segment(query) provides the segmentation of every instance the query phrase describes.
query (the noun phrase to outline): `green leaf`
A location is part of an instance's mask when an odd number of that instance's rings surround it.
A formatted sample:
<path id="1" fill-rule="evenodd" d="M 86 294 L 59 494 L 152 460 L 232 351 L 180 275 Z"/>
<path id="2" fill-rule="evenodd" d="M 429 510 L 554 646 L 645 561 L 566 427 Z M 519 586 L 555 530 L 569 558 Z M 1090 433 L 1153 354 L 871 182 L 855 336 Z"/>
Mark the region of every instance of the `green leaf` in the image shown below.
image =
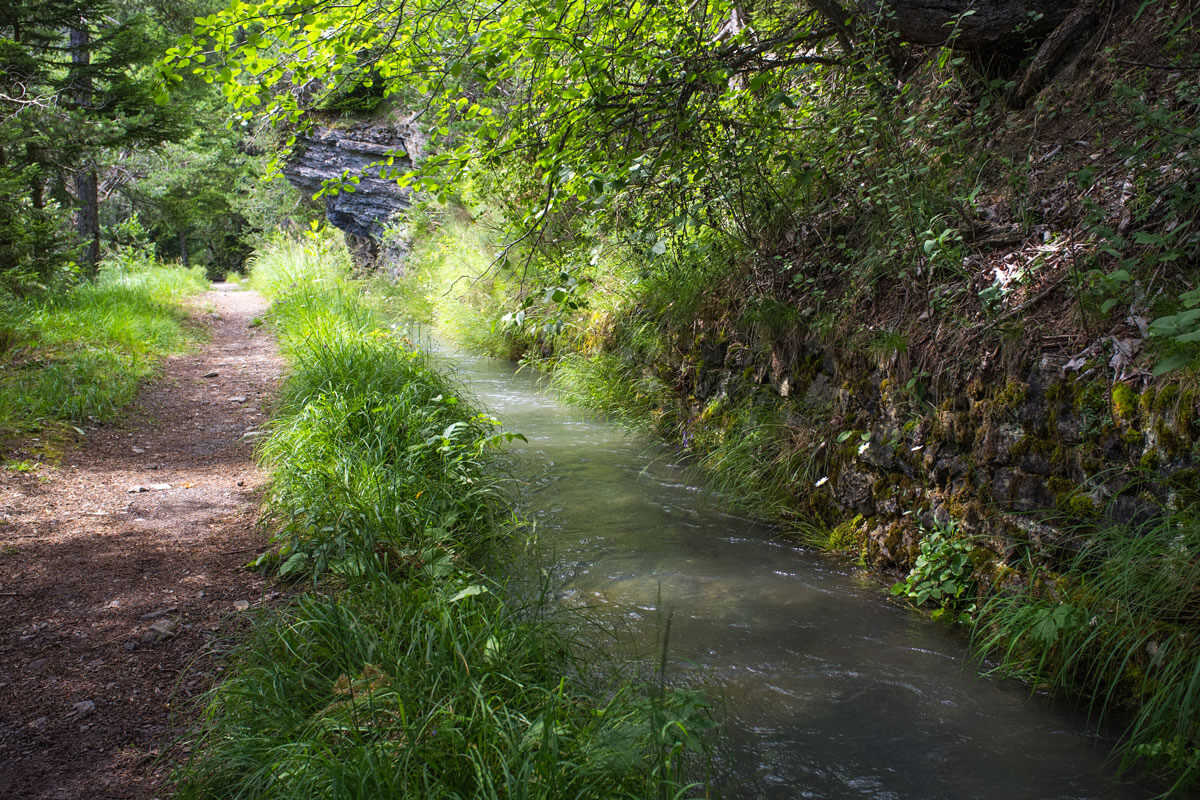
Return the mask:
<path id="1" fill-rule="evenodd" d="M 1175 354 L 1162 359 L 1157 362 L 1153 370 L 1153 375 L 1157 377 L 1173 371 L 1188 366 L 1196 358 L 1196 354 Z"/>
<path id="2" fill-rule="evenodd" d="M 487 587 L 479 584 L 472 584 L 462 589 L 453 596 L 448 602 L 455 603 L 469 597 L 482 594 L 489 591 Z"/>
<path id="3" fill-rule="evenodd" d="M 280 567 L 279 572 L 279 576 L 285 576 L 296 570 L 301 568 L 309 561 L 309 554 L 306 552 L 296 552 L 289 557 Z"/>
<path id="4" fill-rule="evenodd" d="M 1200 342 L 1200 327 L 1187 333 L 1181 334 L 1174 337 L 1175 342 L 1187 344 Z"/>

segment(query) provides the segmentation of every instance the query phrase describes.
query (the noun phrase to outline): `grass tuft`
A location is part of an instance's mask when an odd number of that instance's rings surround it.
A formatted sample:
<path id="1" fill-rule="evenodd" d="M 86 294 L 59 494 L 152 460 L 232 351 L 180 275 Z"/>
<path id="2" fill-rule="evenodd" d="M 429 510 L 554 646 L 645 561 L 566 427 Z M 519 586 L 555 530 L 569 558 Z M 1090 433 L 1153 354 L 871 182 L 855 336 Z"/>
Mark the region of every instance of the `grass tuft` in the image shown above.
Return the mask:
<path id="1" fill-rule="evenodd" d="M 1060 575 L 1037 571 L 1021 590 L 993 596 L 982 609 L 974 630 L 978 650 L 999 660 L 999 670 L 1087 698 L 1093 716 L 1128 720 L 1125 762 L 1173 775 L 1172 792 L 1200 778 L 1200 557 L 1200 509 L 1193 507 L 1140 526 L 1114 525 L 1079 537 L 1077 548 Z"/>
<path id="2" fill-rule="evenodd" d="M 508 605 L 468 577 L 425 574 L 402 582 L 376 581 L 334 595 L 303 597 L 288 611 L 258 626 L 255 636 L 234 655 L 233 676 L 221 687 L 209 712 L 215 720 L 204 737 L 205 757 L 193 764 L 179 794 L 180 798 L 563 798 L 640 798 L 681 796 L 684 789 L 673 780 L 674 759 L 693 739 L 677 720 L 695 711 L 688 696 L 674 693 L 661 703 L 621 688 L 609 696 L 594 695 L 563 675 L 564 666 L 578 668 L 564 640 L 548 632 L 538 619 Z"/>

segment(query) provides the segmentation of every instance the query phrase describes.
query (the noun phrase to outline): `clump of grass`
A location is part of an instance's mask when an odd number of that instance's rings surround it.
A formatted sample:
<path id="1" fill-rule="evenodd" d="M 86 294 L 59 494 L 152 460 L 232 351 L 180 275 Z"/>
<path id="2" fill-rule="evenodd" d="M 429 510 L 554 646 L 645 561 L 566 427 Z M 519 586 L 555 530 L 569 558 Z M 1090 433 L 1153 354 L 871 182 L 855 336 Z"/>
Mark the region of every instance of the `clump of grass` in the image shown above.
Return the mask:
<path id="1" fill-rule="evenodd" d="M 655 413 L 669 396 L 662 382 L 638 369 L 636 365 L 614 353 L 599 353 L 592 355 L 577 353 L 567 353 L 554 361 L 551 372 L 553 385 L 564 400 L 602 413 L 632 429 L 651 431 L 670 425 Z"/>
<path id="2" fill-rule="evenodd" d="M 357 551 L 369 549 L 397 561 L 432 558 L 450 540 L 455 546 L 447 552 L 476 554 L 484 545 L 479 535 L 494 528 L 489 521 L 496 505 L 496 487 L 482 475 L 486 451 L 504 439 L 494 419 L 468 410 L 444 378 L 430 369 L 423 355 L 410 349 L 395 335 L 334 329 L 317 330 L 310 338 L 292 343 L 291 352 L 298 366 L 285 387 L 281 415 L 262 453 L 275 472 L 267 506 L 293 552 L 287 563 L 292 569 L 309 564 L 317 572 Z"/>
<path id="3" fill-rule="evenodd" d="M 797 432 L 785 425 L 780 409 L 767 406 L 753 406 L 748 403 L 728 404 L 716 402 L 721 405 L 730 405 L 725 413 L 702 414 L 682 436 L 696 453 L 713 489 L 741 507 L 767 519 L 784 521 L 801 529 L 813 522 L 797 512 L 801 505 L 799 498 L 825 471 L 826 455 L 819 443 L 810 439 L 796 440 Z"/>
<path id="4" fill-rule="evenodd" d="M 490 472 L 488 452 L 505 439 L 495 420 L 471 410 L 459 391 L 402 337 L 387 329 L 338 261 L 320 256 L 329 244 L 315 240 L 303 244 L 275 242 L 260 252 L 251 280 L 274 293 L 274 320 L 292 369 L 262 456 L 273 472 L 264 512 L 282 541 L 277 560 L 264 558 L 286 576 L 308 576 L 314 590 L 274 616 L 264 617 L 233 657 L 226 682 L 213 692 L 194 756 L 177 774 L 181 798 L 427 797 L 432 798 L 682 798 L 691 787 L 684 778 L 706 718 L 695 696 L 606 679 L 544 615 L 544 604 L 514 604 L 502 585 L 484 576 L 479 566 L 508 530 L 502 493 Z"/>
<path id="5" fill-rule="evenodd" d="M 365 798 L 398 797 L 443 798 L 639 798 L 679 796 L 678 756 L 691 741 L 691 733 L 674 721 L 687 716 L 689 697 L 677 694 L 659 705 L 622 689 L 602 700 L 562 674 L 573 658 L 565 641 L 464 575 L 448 579 L 427 573 L 402 582 L 373 582 L 336 595 L 305 597 L 277 619 L 261 626 L 234 657 L 233 677 L 222 687 L 210 712 L 216 721 L 205 734 L 206 754 L 180 790 L 180 798 Z"/>
<path id="6" fill-rule="evenodd" d="M 103 264 L 98 279 L 39 297 L 0 299 L 0 435 L 3 439 L 59 422 L 110 421 L 132 400 L 139 384 L 153 373 L 161 357 L 185 348 L 196 336 L 183 327 L 182 298 L 207 288 L 202 270 L 159 265 L 145 258 L 125 258 Z"/>
<path id="7" fill-rule="evenodd" d="M 1200 775 L 1200 538 L 1200 509 L 1193 507 L 1143 525 L 1115 525 L 1081 536 L 1062 574 L 1035 573 L 1023 590 L 994 596 L 983 607 L 975 627 L 977 649 L 1000 660 L 998 669 L 1087 698 L 1094 716 L 1128 718 L 1125 764 L 1135 763 L 1174 776 L 1173 790 L 1195 782 Z"/>

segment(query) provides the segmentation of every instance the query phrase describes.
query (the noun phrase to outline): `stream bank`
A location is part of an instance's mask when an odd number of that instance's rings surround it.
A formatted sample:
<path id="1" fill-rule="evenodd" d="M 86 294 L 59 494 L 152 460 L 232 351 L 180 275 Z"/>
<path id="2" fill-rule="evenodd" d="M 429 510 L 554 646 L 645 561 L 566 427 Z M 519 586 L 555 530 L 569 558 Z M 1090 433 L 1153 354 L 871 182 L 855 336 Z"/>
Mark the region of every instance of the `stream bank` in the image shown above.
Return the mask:
<path id="1" fill-rule="evenodd" d="M 517 326 L 512 309 L 521 279 L 492 270 L 486 227 L 451 209 L 435 221 L 400 285 L 378 287 L 472 350 L 520 359 L 547 372 L 565 397 L 664 440 L 704 473 L 711 487 L 754 516 L 775 521 L 798 543 L 845 555 L 861 566 L 899 581 L 893 590 L 919 606 L 964 622 L 979 650 L 997 657 L 1001 669 L 1076 700 L 1098 719 L 1130 719 L 1125 754 L 1157 764 L 1179 791 L 1200 769 L 1200 752 L 1193 747 L 1200 699 L 1195 605 L 1200 578 L 1196 466 L 1200 459 L 1194 379 L 1185 374 L 1140 383 L 1113 379 L 1132 366 L 1112 353 L 1122 340 L 1109 338 L 1085 347 L 1082 339 L 994 342 L 977 363 L 956 356 L 977 334 L 940 326 L 906 336 L 872 327 L 840 339 L 809 327 L 793 307 L 767 297 L 739 309 L 738 275 L 700 276 L 684 286 L 658 276 L 616 288 L 565 281 L 545 292 L 580 292 L 579 308 L 554 321 L 532 293 L 525 325 Z M 939 363 L 943 374 L 931 377 L 922 365 Z M 940 337 L 957 336 L 948 353 Z"/>
<path id="2" fill-rule="evenodd" d="M 348 253 L 312 236 L 302 241 L 271 241 L 260 250 L 250 279 L 273 299 L 271 318 L 290 368 L 273 421 L 259 453 L 271 475 L 262 510 L 274 534 L 273 546 L 254 563 L 288 581 L 304 581 L 308 590 L 256 620 L 252 630 L 229 653 L 223 682 L 207 697 L 206 714 L 189 739 L 193 754 L 176 774 L 178 796 L 185 798 L 506 798 L 635 798 L 692 796 L 706 710 L 693 694 L 624 679 L 591 654 L 586 662 L 552 621 L 545 602 L 515 599 L 480 567 L 517 534 L 493 474 L 494 451 L 512 438 L 489 415 L 472 409 L 455 384 L 379 316 L 347 276 Z"/>
<path id="3" fill-rule="evenodd" d="M 896 593 L 937 615 L 961 619 L 1004 671 L 1075 698 L 1097 716 L 1131 720 L 1125 755 L 1186 785 L 1200 776 L 1200 490 L 1200 332 L 1196 175 L 1200 173 L 1194 72 L 1150 69 L 1138 52 L 1196 52 L 1193 18 L 1153 5 L 1113 8 L 1118 23 L 1024 110 L 1006 110 L 972 68 L 942 51 L 910 64 L 894 96 L 832 81 L 826 93 L 796 88 L 803 119 L 829 122 L 789 128 L 763 150 L 792 160 L 718 163 L 747 173 L 700 188 L 640 163 L 615 184 L 621 203 L 577 197 L 542 220 L 512 195 L 512 173 L 478 173 L 448 205 L 426 199 L 404 214 L 415 246 L 393 295 L 469 349 L 522 360 L 552 374 L 564 396 L 668 441 L 703 468 L 712 487 L 811 546 L 839 553 L 893 581 Z"/>
<path id="4" fill-rule="evenodd" d="M 550 371 L 566 395 L 668 440 L 706 469 L 714 488 L 811 545 L 840 553 L 896 581 L 895 592 L 932 612 L 974 625 L 975 645 L 1033 684 L 1072 695 L 1097 715 L 1131 719 L 1126 754 L 1185 783 L 1200 775 L 1200 661 L 1197 382 L 1200 342 L 1197 273 L 1200 158 L 1195 14 L 1175 3 L 1107 7 L 1110 22 L 1067 47 L 1053 36 L 1022 79 L 1017 63 L 975 62 L 954 45 L 905 49 L 866 23 L 837 46 L 845 59 L 747 76 L 701 69 L 681 51 L 645 68 L 630 85 L 676 87 L 682 102 L 651 112 L 664 93 L 648 89 L 625 112 L 594 95 L 592 67 L 579 64 L 577 91 L 505 94 L 486 110 L 532 148 L 514 148 L 488 122 L 456 117 L 437 133 L 462 146 L 413 163 L 423 181 L 451 161 L 463 169 L 433 196 L 412 196 L 402 220 L 414 247 L 398 288 L 406 307 L 481 351 L 522 359 Z M 764 9 L 746 35 L 782 20 Z M 582 55 L 566 45 L 554 58 L 574 64 Z M 656 52 L 657 40 L 624 64 Z"/>

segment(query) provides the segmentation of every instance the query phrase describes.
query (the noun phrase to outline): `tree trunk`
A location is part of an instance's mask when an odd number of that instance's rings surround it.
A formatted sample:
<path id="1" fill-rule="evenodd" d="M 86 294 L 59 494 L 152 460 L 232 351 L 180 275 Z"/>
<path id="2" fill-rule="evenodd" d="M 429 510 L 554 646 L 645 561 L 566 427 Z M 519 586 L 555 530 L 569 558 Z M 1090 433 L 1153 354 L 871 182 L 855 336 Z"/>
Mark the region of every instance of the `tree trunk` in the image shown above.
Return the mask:
<path id="1" fill-rule="evenodd" d="M 181 255 L 181 260 L 182 264 L 185 268 L 189 266 L 189 256 L 187 244 L 186 230 L 182 229 L 178 232 L 178 238 Z"/>
<path id="2" fill-rule="evenodd" d="M 76 200 L 78 207 L 76 215 L 76 230 L 85 243 L 83 259 L 89 275 L 94 275 L 98 269 L 100 254 L 99 203 L 97 174 L 94 164 L 88 163 L 81 166 L 75 175 Z M 90 32 L 82 20 L 81 27 L 69 30 L 69 39 L 73 75 L 70 83 L 74 102 L 80 109 L 87 109 L 92 105 L 94 89 L 91 77 L 86 70 L 90 64 Z"/>
<path id="3" fill-rule="evenodd" d="M 95 275 L 98 270 L 100 255 L 100 231 L 98 209 L 98 185 L 97 174 L 94 166 L 88 165 L 75 174 L 76 201 L 79 205 L 76 214 L 76 230 L 85 243 L 83 262 L 87 267 L 89 275 Z"/>
<path id="4" fill-rule="evenodd" d="M 1058 27 L 1043 43 L 1019 82 L 1005 98 L 1012 108 L 1022 108 L 1040 89 L 1050 75 L 1059 68 L 1066 59 L 1067 54 L 1077 50 L 1082 45 L 1086 43 L 1099 22 L 1100 0 L 1086 0 L 1074 9 Z"/>
<path id="5" fill-rule="evenodd" d="M 916 44 L 934 45 L 949 44 L 956 48 L 984 53 L 995 53 L 1019 48 L 1017 55 L 1025 50 L 1031 42 L 1035 44 L 1056 27 L 1078 4 L 1077 0 L 864 0 L 861 11 L 882 14 L 886 24 L 906 41 Z"/>

